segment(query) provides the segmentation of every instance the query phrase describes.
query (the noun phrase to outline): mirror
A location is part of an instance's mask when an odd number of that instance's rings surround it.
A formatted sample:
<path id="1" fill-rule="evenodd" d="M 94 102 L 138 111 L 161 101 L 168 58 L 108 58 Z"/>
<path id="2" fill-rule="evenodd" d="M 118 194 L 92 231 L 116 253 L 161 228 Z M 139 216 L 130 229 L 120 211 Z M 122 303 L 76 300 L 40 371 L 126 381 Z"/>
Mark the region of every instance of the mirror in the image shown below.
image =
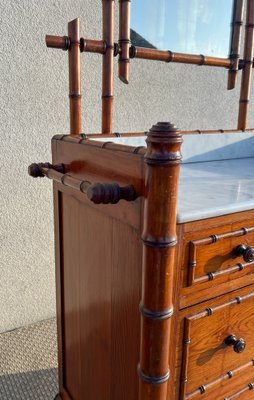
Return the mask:
<path id="1" fill-rule="evenodd" d="M 228 58 L 230 51 L 232 34 L 231 29 L 232 16 L 235 0 L 132 0 L 131 5 L 131 41 L 134 46 L 158 49 L 190 54 L 202 54 L 217 57 Z"/>

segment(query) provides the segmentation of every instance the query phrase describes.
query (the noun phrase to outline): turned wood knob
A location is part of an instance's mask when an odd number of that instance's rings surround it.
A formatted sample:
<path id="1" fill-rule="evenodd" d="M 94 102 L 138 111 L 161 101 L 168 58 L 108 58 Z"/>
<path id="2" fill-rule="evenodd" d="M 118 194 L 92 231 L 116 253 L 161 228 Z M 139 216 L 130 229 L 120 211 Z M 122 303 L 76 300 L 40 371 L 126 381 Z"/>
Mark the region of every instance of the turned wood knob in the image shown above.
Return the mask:
<path id="1" fill-rule="evenodd" d="M 228 346 L 233 346 L 233 350 L 237 353 L 241 353 L 245 350 L 246 346 L 246 344 L 245 340 L 241 338 L 237 339 L 238 338 L 234 335 L 229 335 L 225 340 L 225 344 Z"/>
<path id="2" fill-rule="evenodd" d="M 64 172 L 64 168 L 63 164 L 61 164 L 53 165 L 49 163 L 32 163 L 28 168 L 28 174 L 33 177 L 36 178 L 38 177 L 42 177 L 46 176 L 44 175 L 42 169 L 44 168 L 57 170 L 55 171 L 62 173 Z"/>
<path id="3" fill-rule="evenodd" d="M 137 195 L 132 185 L 124 186 L 126 187 L 120 187 L 117 183 L 109 184 L 105 183 L 105 184 L 98 183 L 90 186 L 87 190 L 87 196 L 90 200 L 96 204 L 114 204 L 118 203 L 122 199 L 128 201 L 132 201 L 136 199 Z"/>
<path id="4" fill-rule="evenodd" d="M 238 256 L 242 256 L 245 262 L 253 262 L 254 260 L 254 247 L 250 246 L 246 246 L 242 244 L 235 248 L 235 254 Z"/>

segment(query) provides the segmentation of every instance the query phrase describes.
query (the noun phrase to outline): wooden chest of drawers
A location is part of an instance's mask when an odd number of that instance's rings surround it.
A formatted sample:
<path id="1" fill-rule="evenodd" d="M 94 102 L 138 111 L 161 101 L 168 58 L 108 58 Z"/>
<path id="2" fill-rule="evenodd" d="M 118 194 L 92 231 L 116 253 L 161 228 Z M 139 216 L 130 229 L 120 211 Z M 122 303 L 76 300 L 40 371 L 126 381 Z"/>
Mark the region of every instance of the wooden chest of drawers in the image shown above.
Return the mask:
<path id="1" fill-rule="evenodd" d="M 253 212 L 247 212 L 182 225 L 178 225 L 178 237 L 182 237 L 177 249 L 178 270 L 175 276 L 175 305 L 178 304 L 178 311 L 174 321 L 175 341 L 173 347 L 177 348 L 176 357 L 172 362 L 176 365 L 175 376 L 175 384 L 169 398 L 182 400 L 187 399 L 251 399 L 254 380 L 254 343 L 253 339 L 254 325 L 254 271 L 252 257 L 254 216 Z M 248 249 L 250 257 L 247 261 L 246 252 L 239 256 L 239 249 Z"/>
<path id="2" fill-rule="evenodd" d="M 240 399 L 251 399 L 254 380 L 254 315 L 254 270 L 253 255 L 254 235 L 254 210 L 204 220 L 175 225 L 176 230 L 165 230 L 166 214 L 174 226 L 176 214 L 170 207 L 176 186 L 171 186 L 170 180 L 177 170 L 172 170 L 168 176 L 169 192 L 159 175 L 166 170 L 164 164 L 145 176 L 144 150 L 112 145 L 59 137 L 52 141 L 54 165 L 64 164 L 65 177 L 54 184 L 57 295 L 60 391 L 56 399 L 69 400 L 136 400 L 140 398 L 148 400 L 170 400 L 205 399 L 209 400 Z M 132 184 L 137 192 L 137 199 L 131 202 L 121 201 L 117 204 L 100 205 L 94 204 L 82 193 L 66 183 L 72 179 L 80 179 L 82 184 L 86 182 L 116 182 L 122 185 Z M 155 193 L 155 197 L 149 201 L 150 192 Z M 150 156 L 151 169 L 155 152 Z M 167 165 L 171 168 L 172 152 Z M 147 374 L 144 365 L 149 367 L 151 372 Z M 143 321 L 140 328 L 140 313 Z"/>

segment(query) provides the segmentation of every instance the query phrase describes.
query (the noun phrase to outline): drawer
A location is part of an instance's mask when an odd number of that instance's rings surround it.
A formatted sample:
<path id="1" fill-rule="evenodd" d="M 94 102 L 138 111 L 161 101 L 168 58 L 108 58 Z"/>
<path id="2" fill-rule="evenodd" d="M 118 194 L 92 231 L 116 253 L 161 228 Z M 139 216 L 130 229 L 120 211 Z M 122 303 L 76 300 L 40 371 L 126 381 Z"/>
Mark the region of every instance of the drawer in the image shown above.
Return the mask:
<path id="1" fill-rule="evenodd" d="M 188 284 L 189 286 L 206 282 L 231 274 L 235 274 L 249 267 L 254 265 L 254 227 L 243 228 L 219 234 L 214 234 L 197 240 L 191 241 L 189 245 L 188 274 Z"/>
<path id="2" fill-rule="evenodd" d="M 209 303 L 209 307 L 204 308 L 197 312 L 188 315 L 188 310 L 184 310 L 183 358 L 182 361 L 182 375 L 181 400 L 195 400 L 201 398 L 205 400 L 222 400 L 227 397 L 232 398 L 242 391 L 245 393 L 249 384 L 254 381 L 254 288 L 253 286 L 242 291 L 243 295 L 239 295 L 239 291 L 234 295 L 226 295 L 213 303 Z"/>
<path id="3" fill-rule="evenodd" d="M 232 223 L 223 224 L 224 218 L 222 217 L 217 220 L 222 225 L 200 230 L 204 225 L 213 226 L 214 222 L 213 220 L 204 221 L 203 225 L 198 225 L 199 229 L 192 231 L 183 232 L 179 229 L 178 234 L 182 239 L 182 245 L 178 247 L 178 259 L 180 264 L 179 277 L 181 284 L 179 308 L 182 309 L 206 300 L 248 285 L 254 283 L 254 260 L 252 262 L 254 241 L 254 222 L 253 218 Z M 241 251 L 237 254 L 236 248 L 238 251 L 241 245 Z"/>
<path id="4" fill-rule="evenodd" d="M 249 400 L 252 398 L 254 398 L 254 392 L 250 393 L 250 391 L 253 391 L 254 387 L 254 382 L 250 382 L 249 384 L 244 386 L 243 388 L 236 392 L 235 392 L 224 399 L 222 400 L 232 400 L 236 399 L 243 400 Z"/>

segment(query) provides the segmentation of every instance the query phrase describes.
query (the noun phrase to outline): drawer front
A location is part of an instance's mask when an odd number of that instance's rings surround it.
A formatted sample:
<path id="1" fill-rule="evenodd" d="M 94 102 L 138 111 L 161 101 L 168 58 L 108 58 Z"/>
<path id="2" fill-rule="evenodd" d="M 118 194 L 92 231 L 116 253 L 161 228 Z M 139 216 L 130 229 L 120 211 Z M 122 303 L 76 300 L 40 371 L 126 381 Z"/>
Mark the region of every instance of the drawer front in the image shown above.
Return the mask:
<path id="1" fill-rule="evenodd" d="M 250 382 L 249 384 L 244 386 L 243 388 L 236 392 L 228 396 L 227 398 L 223 399 L 224 400 L 232 400 L 236 399 L 243 400 L 249 400 L 252 398 L 254 398 L 254 392 L 250 393 L 250 391 L 253 391 L 254 387 L 254 382 Z"/>
<path id="2" fill-rule="evenodd" d="M 184 265 L 187 271 L 187 276 L 185 276 L 185 286 L 197 286 L 206 283 L 211 284 L 212 280 L 221 283 L 227 280 L 237 278 L 246 274 L 254 271 L 254 224 L 244 227 L 228 227 L 222 232 L 213 231 L 207 235 L 201 234 L 197 239 L 191 240 L 187 237 L 185 241 L 186 253 L 186 258 Z"/>
<path id="3" fill-rule="evenodd" d="M 247 385 L 253 381 L 254 377 L 254 291 L 242 296 L 233 297 L 226 301 L 207 308 L 199 312 L 185 316 L 184 321 L 183 358 L 182 369 L 182 392 L 181 399 L 196 399 L 200 398 L 212 400 L 215 392 L 224 393 L 222 397 L 215 398 L 222 399 L 232 392 L 233 387 L 236 393 L 243 388 L 245 380 Z"/>

